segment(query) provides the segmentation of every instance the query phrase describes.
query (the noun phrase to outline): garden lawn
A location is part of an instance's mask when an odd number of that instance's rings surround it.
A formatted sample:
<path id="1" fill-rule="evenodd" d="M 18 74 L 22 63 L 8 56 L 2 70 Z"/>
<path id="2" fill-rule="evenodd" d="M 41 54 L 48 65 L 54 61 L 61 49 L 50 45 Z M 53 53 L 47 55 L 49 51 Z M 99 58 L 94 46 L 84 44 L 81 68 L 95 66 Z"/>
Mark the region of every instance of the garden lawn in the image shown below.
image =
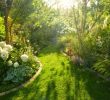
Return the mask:
<path id="1" fill-rule="evenodd" d="M 19 91 L 14 92 L 2 97 L 0 97 L 0 100 L 110 100 L 110 82 L 106 82 L 103 80 L 99 78 L 94 74 L 85 70 L 82 68 L 77 66 L 77 67 L 70 62 L 69 59 L 62 54 L 57 52 L 57 49 L 53 47 L 50 46 L 41 51 L 39 58 L 41 61 L 43 65 L 43 69 L 41 73 L 33 83 L 27 87 L 24 88 L 19 90 Z"/>

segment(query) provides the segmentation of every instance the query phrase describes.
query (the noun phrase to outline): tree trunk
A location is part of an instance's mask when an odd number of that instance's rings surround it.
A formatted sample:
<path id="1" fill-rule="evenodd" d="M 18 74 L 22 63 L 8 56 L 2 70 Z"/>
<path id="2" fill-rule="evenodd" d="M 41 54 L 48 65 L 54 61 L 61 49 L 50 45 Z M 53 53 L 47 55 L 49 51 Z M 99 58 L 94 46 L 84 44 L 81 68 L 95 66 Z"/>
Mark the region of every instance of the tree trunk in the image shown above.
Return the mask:
<path id="1" fill-rule="evenodd" d="M 5 37 L 6 43 L 9 43 L 10 42 L 9 38 L 10 36 L 8 32 L 8 12 L 7 7 L 6 5 L 4 12 L 4 19 L 5 31 Z"/>
<path id="2" fill-rule="evenodd" d="M 4 0 L 4 18 L 5 32 L 5 37 L 6 43 L 10 43 L 10 37 L 11 37 L 9 32 L 8 25 L 8 18 L 9 12 L 11 8 L 13 1 L 14 0 L 5 0 L 7 1 Z"/>

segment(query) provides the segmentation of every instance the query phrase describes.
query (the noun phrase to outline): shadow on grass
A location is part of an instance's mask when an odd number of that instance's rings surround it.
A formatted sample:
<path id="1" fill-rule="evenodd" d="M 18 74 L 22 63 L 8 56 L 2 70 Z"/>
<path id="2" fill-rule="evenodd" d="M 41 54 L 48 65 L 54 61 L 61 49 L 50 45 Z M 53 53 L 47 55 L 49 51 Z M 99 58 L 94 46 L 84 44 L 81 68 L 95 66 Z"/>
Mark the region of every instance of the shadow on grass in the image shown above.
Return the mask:
<path id="1" fill-rule="evenodd" d="M 8 97 L 8 100 L 110 100 L 110 94 L 109 96 L 110 90 L 110 83 L 106 82 L 99 78 L 94 74 L 90 72 L 89 72 L 83 68 L 73 65 L 73 63 L 68 61 L 67 59 L 59 56 L 54 58 L 54 61 L 56 61 L 55 63 L 51 62 L 52 56 L 51 58 L 51 55 L 49 59 L 45 58 L 45 67 L 35 81 L 29 86 L 25 88 L 15 92 L 3 97 L 0 97 L 0 100 L 7 100 Z M 43 55 L 47 53 L 51 53 L 47 51 L 47 52 L 43 53 Z M 56 52 L 57 51 L 53 51 L 51 52 Z M 49 62 L 50 61 L 50 63 L 46 63 Z M 56 56 L 58 55 L 53 55 Z M 60 61 L 59 59 L 60 57 Z M 56 64 L 57 63 L 57 66 Z"/>
<path id="2" fill-rule="evenodd" d="M 70 95 L 70 93 L 71 87 L 69 83 L 66 83 L 66 100 L 74 100 L 73 97 L 74 99 L 74 95 Z"/>
<path id="3" fill-rule="evenodd" d="M 74 100 L 110 100 L 110 93 L 109 95 L 110 91 L 110 82 L 107 82 L 97 76 L 95 76 L 97 75 L 93 73 L 88 71 L 83 68 L 77 66 L 73 67 L 73 65 L 70 61 L 71 69 L 71 75 L 74 75 L 75 77 L 74 86 L 75 84 L 74 91 L 75 89 L 74 94 Z M 86 95 L 87 94 L 89 95 Z"/>
<path id="4" fill-rule="evenodd" d="M 48 85 L 46 93 L 46 99 L 44 100 L 51 100 L 51 98 L 54 98 L 52 100 L 57 100 L 57 92 L 55 88 L 56 86 L 55 85 L 55 81 L 53 80 L 49 82 Z M 51 97 L 51 96 L 52 96 L 53 97 Z"/>
<path id="5" fill-rule="evenodd" d="M 57 100 L 57 92 L 55 88 L 56 87 L 55 84 L 55 80 L 49 80 L 49 82 L 45 84 L 42 84 L 41 84 L 37 82 L 42 81 L 42 83 L 43 83 L 43 79 L 41 77 L 43 76 L 41 75 L 38 77 L 37 78 L 34 82 L 34 83 L 29 86 L 19 90 L 20 91 L 13 92 L 5 96 L 1 97 L 0 96 L 0 100 Z M 44 89 L 43 91 L 43 87 L 45 87 Z"/>

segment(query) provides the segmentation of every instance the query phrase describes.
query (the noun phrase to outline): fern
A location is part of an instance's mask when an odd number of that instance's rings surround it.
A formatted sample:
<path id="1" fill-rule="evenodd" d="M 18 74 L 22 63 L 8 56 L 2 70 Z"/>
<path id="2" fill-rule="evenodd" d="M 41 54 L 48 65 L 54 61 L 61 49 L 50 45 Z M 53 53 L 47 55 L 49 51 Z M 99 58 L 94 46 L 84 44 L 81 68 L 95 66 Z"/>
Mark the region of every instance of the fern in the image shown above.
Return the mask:
<path id="1" fill-rule="evenodd" d="M 105 60 L 101 60 L 94 64 L 93 69 L 102 74 L 106 77 L 110 77 L 110 60 L 106 59 Z"/>

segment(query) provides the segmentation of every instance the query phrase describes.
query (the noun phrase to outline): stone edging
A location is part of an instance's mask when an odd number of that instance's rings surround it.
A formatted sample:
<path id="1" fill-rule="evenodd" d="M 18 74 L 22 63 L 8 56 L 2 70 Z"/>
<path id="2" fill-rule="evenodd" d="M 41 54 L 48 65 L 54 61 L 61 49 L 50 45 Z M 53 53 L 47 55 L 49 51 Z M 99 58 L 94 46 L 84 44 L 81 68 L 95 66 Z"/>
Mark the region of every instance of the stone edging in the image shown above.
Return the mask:
<path id="1" fill-rule="evenodd" d="M 42 69 L 42 65 L 40 61 L 37 62 L 41 65 L 40 66 L 39 69 L 38 69 L 33 77 L 26 82 L 17 87 L 11 89 L 4 92 L 2 92 L 1 91 L 0 96 L 3 96 L 12 92 L 19 90 L 21 88 L 26 87 L 32 83 L 40 73 Z"/>

